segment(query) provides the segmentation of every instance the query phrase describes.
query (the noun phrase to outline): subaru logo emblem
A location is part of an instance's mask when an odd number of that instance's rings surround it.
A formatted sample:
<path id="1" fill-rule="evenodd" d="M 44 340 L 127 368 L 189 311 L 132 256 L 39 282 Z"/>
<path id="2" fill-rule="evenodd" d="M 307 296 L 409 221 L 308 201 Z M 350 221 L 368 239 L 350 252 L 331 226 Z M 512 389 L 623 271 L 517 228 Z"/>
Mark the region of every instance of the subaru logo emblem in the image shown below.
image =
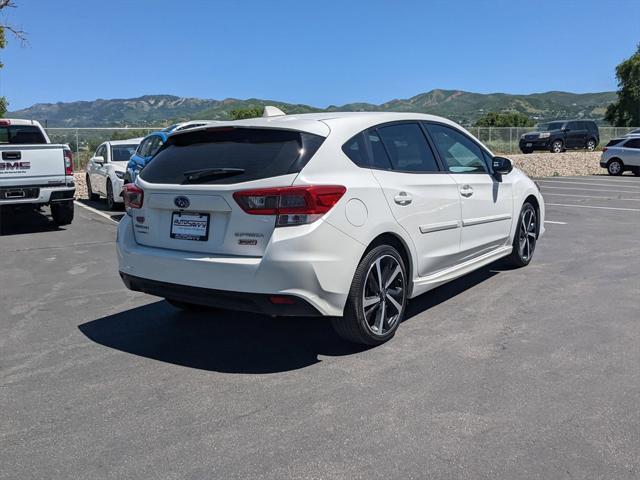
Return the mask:
<path id="1" fill-rule="evenodd" d="M 174 203 L 176 207 L 183 209 L 188 208 L 190 205 L 190 201 L 187 197 L 183 196 L 179 196 L 174 198 Z"/>

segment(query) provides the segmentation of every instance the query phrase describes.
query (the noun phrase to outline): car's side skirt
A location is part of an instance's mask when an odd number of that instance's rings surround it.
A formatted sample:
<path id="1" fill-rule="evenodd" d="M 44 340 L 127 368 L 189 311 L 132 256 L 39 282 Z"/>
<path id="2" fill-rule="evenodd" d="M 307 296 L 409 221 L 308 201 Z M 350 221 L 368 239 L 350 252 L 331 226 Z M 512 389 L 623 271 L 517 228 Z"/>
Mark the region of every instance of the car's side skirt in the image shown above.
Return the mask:
<path id="1" fill-rule="evenodd" d="M 412 291 L 409 297 L 412 298 L 417 296 L 450 281 L 460 277 L 480 268 L 512 253 L 512 245 L 503 246 L 476 258 L 424 277 L 414 278 Z"/>

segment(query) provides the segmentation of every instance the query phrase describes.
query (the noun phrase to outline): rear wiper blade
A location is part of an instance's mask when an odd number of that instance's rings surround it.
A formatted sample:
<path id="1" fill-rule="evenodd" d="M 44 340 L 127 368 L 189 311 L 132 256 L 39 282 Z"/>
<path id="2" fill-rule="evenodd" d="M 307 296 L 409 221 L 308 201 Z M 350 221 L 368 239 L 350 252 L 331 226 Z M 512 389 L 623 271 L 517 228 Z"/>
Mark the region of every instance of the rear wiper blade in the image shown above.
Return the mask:
<path id="1" fill-rule="evenodd" d="M 183 183 L 193 183 L 199 180 L 216 177 L 225 177 L 237 175 L 241 174 L 245 172 L 245 170 L 240 168 L 211 168 L 209 169 L 204 169 L 187 171 L 183 174 L 185 178 Z"/>

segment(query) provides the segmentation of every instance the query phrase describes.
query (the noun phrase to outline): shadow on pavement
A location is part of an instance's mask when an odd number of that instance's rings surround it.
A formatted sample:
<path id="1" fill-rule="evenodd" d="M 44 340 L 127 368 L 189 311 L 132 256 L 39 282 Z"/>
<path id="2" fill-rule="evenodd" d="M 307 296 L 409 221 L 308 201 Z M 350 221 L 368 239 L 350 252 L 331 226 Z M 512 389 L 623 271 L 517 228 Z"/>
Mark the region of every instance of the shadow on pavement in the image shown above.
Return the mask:
<path id="1" fill-rule="evenodd" d="M 49 215 L 49 208 L 40 209 L 26 208 L 10 208 L 0 208 L 0 236 L 62 231 L 65 227 L 61 228 L 54 223 Z"/>
<path id="2" fill-rule="evenodd" d="M 316 317 L 273 318 L 256 314 L 215 310 L 195 313 L 176 310 L 163 300 L 85 323 L 79 326 L 82 333 L 96 343 L 125 352 L 173 364 L 210 371 L 230 373 L 261 374 L 295 370 L 319 363 L 319 355 L 334 356 L 350 355 L 364 351 L 369 347 L 351 344 L 342 340 L 334 333 L 328 318 Z M 504 270 L 500 265 L 492 265 L 435 289 L 411 301 L 406 318 L 410 319 L 484 281 Z"/>
<path id="3" fill-rule="evenodd" d="M 104 199 L 98 200 L 89 200 L 85 198 L 77 198 L 76 201 L 107 214 L 114 220 L 119 221 L 125 214 L 124 210 L 124 206 L 122 206 L 112 210 L 109 210 Z"/>

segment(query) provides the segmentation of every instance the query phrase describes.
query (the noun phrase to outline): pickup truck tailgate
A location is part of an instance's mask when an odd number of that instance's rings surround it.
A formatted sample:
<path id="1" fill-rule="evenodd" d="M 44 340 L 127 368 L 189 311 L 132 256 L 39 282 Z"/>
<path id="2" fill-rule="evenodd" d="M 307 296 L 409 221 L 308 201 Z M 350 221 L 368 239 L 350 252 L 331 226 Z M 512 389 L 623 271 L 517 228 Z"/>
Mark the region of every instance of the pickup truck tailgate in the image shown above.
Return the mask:
<path id="1" fill-rule="evenodd" d="M 63 182 L 65 181 L 65 169 L 64 146 L 55 144 L 43 144 L 39 145 L 0 145 L 0 186 L 5 185 L 45 184 Z"/>

